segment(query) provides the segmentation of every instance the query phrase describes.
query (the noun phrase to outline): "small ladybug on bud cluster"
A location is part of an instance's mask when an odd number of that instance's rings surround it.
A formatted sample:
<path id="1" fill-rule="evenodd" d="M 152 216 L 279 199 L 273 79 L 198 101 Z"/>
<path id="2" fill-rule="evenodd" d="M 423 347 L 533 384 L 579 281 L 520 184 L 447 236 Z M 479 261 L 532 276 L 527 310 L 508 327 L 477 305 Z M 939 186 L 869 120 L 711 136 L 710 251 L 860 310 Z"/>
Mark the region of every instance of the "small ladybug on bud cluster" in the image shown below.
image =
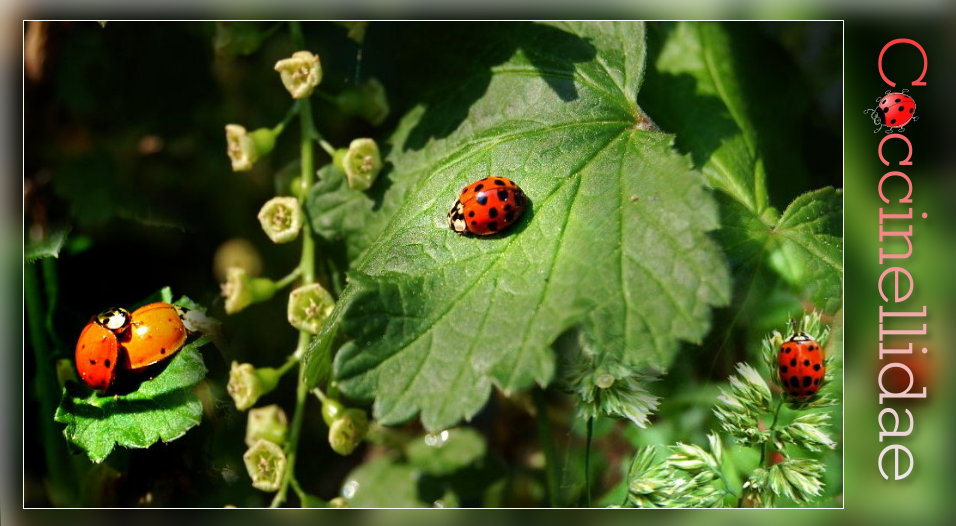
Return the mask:
<path id="1" fill-rule="evenodd" d="M 794 335 L 781 346 L 778 356 L 778 370 L 781 384 L 788 397 L 796 401 L 808 401 L 818 392 L 824 379 L 826 369 L 822 347 L 816 340 L 804 333 L 799 332 Z"/>
<path id="2" fill-rule="evenodd" d="M 146 305 L 130 312 L 122 308 L 109 309 L 94 317 L 82 330 L 75 347 L 75 364 L 81 379 L 92 389 L 99 391 L 108 391 L 119 374 L 141 371 L 147 367 L 168 359 L 181 349 L 186 341 L 187 331 L 182 319 L 182 310 L 168 303 L 158 302 Z"/>
<path id="3" fill-rule="evenodd" d="M 488 177 L 465 186 L 448 214 L 449 227 L 458 234 L 484 236 L 499 233 L 516 223 L 526 209 L 528 200 L 521 188 L 511 180 L 503 177 Z"/>

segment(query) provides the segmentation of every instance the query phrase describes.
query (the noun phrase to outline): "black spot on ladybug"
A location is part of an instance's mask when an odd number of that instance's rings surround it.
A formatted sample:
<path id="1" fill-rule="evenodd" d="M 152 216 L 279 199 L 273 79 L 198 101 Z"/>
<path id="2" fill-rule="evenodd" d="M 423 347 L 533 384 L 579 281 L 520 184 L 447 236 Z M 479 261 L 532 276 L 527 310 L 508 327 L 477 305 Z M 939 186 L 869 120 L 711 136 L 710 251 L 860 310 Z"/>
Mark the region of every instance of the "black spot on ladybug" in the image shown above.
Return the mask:
<path id="1" fill-rule="evenodd" d="M 474 211 L 471 211 L 468 213 L 468 217 L 473 217 L 475 216 L 475 212 Z"/>
<path id="2" fill-rule="evenodd" d="M 473 221 L 475 220 L 471 221 L 472 226 L 477 226 L 477 221 Z"/>
<path id="3" fill-rule="evenodd" d="M 809 366 L 810 364 L 810 360 L 804 360 L 804 366 Z"/>
<path id="4" fill-rule="evenodd" d="M 809 376 L 804 376 L 803 379 L 803 387 L 808 387 L 811 383 L 812 382 L 812 378 Z"/>
<path id="5" fill-rule="evenodd" d="M 160 353 L 163 354 L 167 353 L 166 352 L 166 349 L 163 347 L 160 348 Z"/>
<path id="6" fill-rule="evenodd" d="M 896 99 L 895 100 L 896 104 L 897 103 L 901 102 L 901 100 L 902 99 L 898 98 Z"/>
<path id="7" fill-rule="evenodd" d="M 905 107 L 901 105 L 898 110 L 899 111 L 904 111 Z"/>
<path id="8" fill-rule="evenodd" d="M 497 222 L 493 221 L 487 224 L 487 227 L 490 231 L 494 232 L 498 230 L 498 227 Z"/>
<path id="9" fill-rule="evenodd" d="M 104 362 L 104 364 L 106 368 L 110 368 L 111 366 L 111 361 L 108 359 L 107 358 Z"/>
<path id="10" fill-rule="evenodd" d="M 819 385 L 820 381 L 820 378 L 815 378 L 813 384 L 815 385 Z"/>
<path id="11" fill-rule="evenodd" d="M 786 373 L 788 372 L 788 367 L 785 365 L 781 365 L 780 368 L 780 372 L 785 374 Z"/>
<path id="12" fill-rule="evenodd" d="M 504 206 L 504 210 L 507 211 L 511 210 L 512 209 L 512 205 L 509 203 Z M 500 196 L 499 197 L 500 199 Z"/>
<path id="13" fill-rule="evenodd" d="M 519 190 L 515 192 L 515 199 L 514 199 L 517 206 L 522 206 L 524 203 L 525 199 L 525 195 Z"/>
<path id="14" fill-rule="evenodd" d="M 891 119 L 890 124 L 894 124 L 896 123 L 896 119 Z"/>
<path id="15" fill-rule="evenodd" d="M 96 360 L 90 359 L 92 360 L 89 360 L 90 365 L 96 365 Z"/>
<path id="16" fill-rule="evenodd" d="M 476 197 L 476 200 L 479 205 L 483 205 L 487 204 L 487 198 L 486 194 L 482 193 L 478 193 Z"/>
<path id="17" fill-rule="evenodd" d="M 508 197 L 508 192 L 505 190 L 498 190 L 497 192 L 497 196 L 499 200 L 503 201 L 507 201 Z"/>
<path id="18" fill-rule="evenodd" d="M 794 358 L 790 360 L 790 365 L 794 367 L 797 365 L 797 361 L 796 358 Z"/>
<path id="19" fill-rule="evenodd" d="M 817 363 L 818 364 L 814 364 L 813 368 L 815 371 L 819 371 L 821 368 L 821 364 Z"/>
<path id="20" fill-rule="evenodd" d="M 888 109 L 885 107 L 883 107 L 880 109 L 883 114 L 887 113 Z"/>
<path id="21" fill-rule="evenodd" d="M 813 351 L 817 349 L 816 348 L 814 345 L 810 345 L 808 348 L 809 351 Z"/>
<path id="22" fill-rule="evenodd" d="M 914 113 L 914 108 L 910 108 L 909 112 L 910 114 Z"/>
<path id="23" fill-rule="evenodd" d="M 498 216 L 498 212 L 497 208 L 493 207 L 491 207 L 488 212 L 488 213 L 491 218 L 495 218 Z"/>
<path id="24" fill-rule="evenodd" d="M 783 352 L 786 353 L 790 353 L 791 351 L 792 350 L 788 347 L 790 346 L 784 346 L 782 349 Z"/>
<path id="25" fill-rule="evenodd" d="M 502 180 L 500 179 L 495 179 L 494 182 L 495 185 L 504 186 L 507 184 Z"/>
<path id="26" fill-rule="evenodd" d="M 513 221 L 514 219 L 514 211 L 512 210 L 508 210 L 505 215 L 505 222 L 509 223 Z"/>
<path id="27" fill-rule="evenodd" d="M 790 385 L 795 388 L 798 387 L 799 387 L 799 379 L 795 376 L 790 378 Z"/>
<path id="28" fill-rule="evenodd" d="M 474 190 L 477 192 L 483 189 L 484 187 L 484 185 L 482 184 L 477 184 L 479 185 L 475 186 Z"/>

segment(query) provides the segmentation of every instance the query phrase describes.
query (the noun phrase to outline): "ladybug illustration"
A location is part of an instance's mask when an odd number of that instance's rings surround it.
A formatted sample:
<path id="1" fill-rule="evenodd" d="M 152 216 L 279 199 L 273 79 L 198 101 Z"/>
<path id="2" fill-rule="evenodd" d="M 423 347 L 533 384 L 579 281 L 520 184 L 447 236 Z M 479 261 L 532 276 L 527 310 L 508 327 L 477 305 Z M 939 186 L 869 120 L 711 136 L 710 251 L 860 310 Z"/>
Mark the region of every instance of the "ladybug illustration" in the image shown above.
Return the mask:
<path id="1" fill-rule="evenodd" d="M 81 379 L 91 388 L 98 391 L 107 391 L 121 371 L 137 371 L 168 358 L 181 349 L 186 340 L 187 332 L 177 308 L 167 303 L 157 302 L 139 308 L 131 313 L 123 308 L 113 308 L 99 314 L 84 327 L 77 342 L 75 353 L 75 363 Z"/>
<path id="2" fill-rule="evenodd" d="M 515 223 L 525 211 L 528 200 L 523 191 L 512 180 L 502 177 L 489 177 L 474 182 L 463 188 L 457 200 L 448 213 L 449 226 L 455 232 L 464 235 L 477 235 L 482 236 L 495 234 L 506 229 Z"/>
<path id="3" fill-rule="evenodd" d="M 781 346 L 778 356 L 778 368 L 781 384 L 789 397 L 798 401 L 806 401 L 812 398 L 819 390 L 825 374 L 825 367 L 823 351 L 819 343 L 805 333 L 798 332 Z"/>
<path id="4" fill-rule="evenodd" d="M 900 92 L 893 92 L 887 91 L 882 97 L 875 99 L 878 103 L 877 108 L 864 110 L 864 113 L 870 113 L 874 123 L 880 126 L 873 133 L 880 131 L 884 126 L 888 128 L 886 134 L 894 131 L 901 132 L 905 131 L 905 126 L 911 122 L 919 120 L 915 114 L 916 104 L 914 99 L 906 93 L 909 91 L 904 89 Z"/>

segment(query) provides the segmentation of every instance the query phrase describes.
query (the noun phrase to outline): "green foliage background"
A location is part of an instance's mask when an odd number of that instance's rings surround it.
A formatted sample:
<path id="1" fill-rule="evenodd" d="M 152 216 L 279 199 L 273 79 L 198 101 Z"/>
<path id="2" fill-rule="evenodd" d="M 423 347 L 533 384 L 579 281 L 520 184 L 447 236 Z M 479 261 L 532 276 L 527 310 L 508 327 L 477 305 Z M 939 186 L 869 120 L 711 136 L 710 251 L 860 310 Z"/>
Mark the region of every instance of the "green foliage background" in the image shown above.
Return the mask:
<path id="1" fill-rule="evenodd" d="M 409 444 L 403 461 L 374 460 L 353 476 L 374 481 L 426 480 L 410 494 L 371 489 L 365 504 L 444 502 L 467 505 L 540 505 L 546 502 L 540 474 L 527 474 L 524 452 L 538 448 L 533 421 L 520 410 L 526 387 L 548 384 L 556 372 L 552 341 L 575 335 L 599 349 L 603 359 L 670 370 L 654 390 L 665 401 L 650 431 L 599 420 L 593 476 L 608 490 L 605 503 L 620 503 L 622 463 L 637 444 L 705 441 L 714 393 L 739 360 L 756 360 L 759 339 L 797 312 L 815 307 L 841 320 L 840 25 L 827 23 L 475 24 L 372 23 L 361 46 L 334 23 L 305 24 L 308 47 L 322 57 L 326 76 L 315 99 L 317 126 L 330 143 L 343 146 L 356 136 L 376 137 L 386 154 L 387 168 L 369 194 L 350 192 L 333 169 L 324 168 L 308 204 L 331 290 L 343 291 L 335 316 L 344 331 L 307 358 L 313 382 L 330 371 L 355 402 L 370 402 L 383 423 L 400 424 L 420 413 L 425 430 L 436 431 L 468 419 L 490 442 L 477 461 L 450 474 L 433 459 L 421 460 Z M 72 356 L 72 339 L 90 314 L 109 306 L 133 304 L 165 284 L 222 314 L 211 266 L 213 252 L 226 238 L 245 237 L 260 249 L 267 274 L 278 276 L 294 264 L 295 250 L 268 244 L 253 216 L 297 154 L 295 141 L 284 141 L 248 175 L 230 173 L 221 127 L 228 122 L 270 127 L 284 116 L 289 103 L 271 65 L 293 51 L 284 31 L 265 23 L 244 23 L 242 46 L 222 46 L 223 27 L 210 23 L 51 24 L 43 78 L 26 84 L 27 229 L 50 236 L 68 226 L 69 237 L 35 249 L 38 255 L 57 247 L 59 259 L 43 259 L 43 279 L 59 285 L 49 307 L 50 352 L 27 360 L 28 403 L 45 408 L 42 377 L 55 359 Z M 141 451 L 118 451 L 97 467 L 71 456 L 69 473 L 99 476 L 83 490 L 50 470 L 50 413 L 26 411 L 28 505 L 135 505 L 148 493 L 153 504 L 186 506 L 263 505 L 263 496 L 249 487 L 241 463 L 244 416 L 230 408 L 223 391 L 229 360 L 278 366 L 295 341 L 284 320 L 283 297 L 225 319 L 229 356 L 205 355 L 209 372 L 203 425 L 175 442 Z M 511 235 L 481 241 L 453 236 L 441 223 L 459 186 L 493 173 L 516 178 L 532 199 L 532 210 Z M 310 493 L 330 498 L 362 455 L 338 458 L 325 447 L 302 446 L 298 461 Z M 378 128 L 348 115 L 334 103 L 336 93 L 374 76 L 384 84 L 392 112 Z M 568 399 L 549 392 L 562 449 L 569 464 L 580 455 L 581 430 Z M 551 502 L 575 503 L 584 483 L 568 470 Z M 839 456 L 828 456 L 828 500 L 839 494 Z M 325 430 L 314 406 L 302 433 L 323 438 Z M 291 384 L 269 398 L 291 408 Z M 161 139 L 158 152 L 144 148 L 144 136 Z M 53 477 L 65 487 L 44 491 L 43 481 Z M 509 401 L 494 393 L 492 384 L 515 396 Z M 650 118 L 664 133 L 648 132 Z"/>

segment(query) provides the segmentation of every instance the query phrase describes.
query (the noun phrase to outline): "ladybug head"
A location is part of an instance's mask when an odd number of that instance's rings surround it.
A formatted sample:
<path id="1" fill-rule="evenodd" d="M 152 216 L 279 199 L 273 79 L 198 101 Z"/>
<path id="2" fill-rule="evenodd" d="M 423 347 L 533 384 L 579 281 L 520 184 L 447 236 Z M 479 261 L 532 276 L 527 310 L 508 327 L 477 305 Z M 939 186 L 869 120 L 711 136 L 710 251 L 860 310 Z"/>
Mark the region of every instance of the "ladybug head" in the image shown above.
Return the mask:
<path id="1" fill-rule="evenodd" d="M 125 329 L 131 322 L 131 316 L 129 312 L 122 308 L 112 308 L 102 312 L 96 316 L 96 322 L 105 328 L 115 332 L 119 332 Z"/>
<path id="2" fill-rule="evenodd" d="M 814 339 L 807 334 L 803 332 L 797 332 L 788 340 L 791 342 L 802 342 L 811 341 Z"/>

